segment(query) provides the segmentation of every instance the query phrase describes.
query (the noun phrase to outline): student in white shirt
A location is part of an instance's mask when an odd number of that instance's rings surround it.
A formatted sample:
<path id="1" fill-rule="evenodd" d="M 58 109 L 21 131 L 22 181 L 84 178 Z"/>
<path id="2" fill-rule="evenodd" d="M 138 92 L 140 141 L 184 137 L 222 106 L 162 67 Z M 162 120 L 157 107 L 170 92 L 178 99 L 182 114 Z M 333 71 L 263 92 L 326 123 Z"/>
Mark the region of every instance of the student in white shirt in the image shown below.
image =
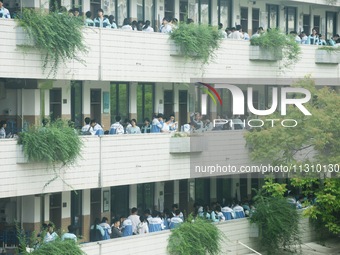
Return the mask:
<path id="1" fill-rule="evenodd" d="M 140 219 L 140 223 L 138 223 L 137 228 L 137 234 L 140 234 L 141 235 L 149 233 L 148 222 L 147 224 L 146 218 L 142 215 L 138 218 Z"/>
<path id="2" fill-rule="evenodd" d="M 154 30 L 151 26 L 151 24 L 149 20 L 146 20 L 145 25 L 144 25 L 142 30 L 145 32 L 154 32 Z"/>
<path id="3" fill-rule="evenodd" d="M 135 235 L 137 232 L 137 226 L 140 222 L 140 221 L 139 217 L 140 218 L 137 214 L 138 213 L 138 209 L 135 207 L 134 206 L 131 210 L 131 215 L 127 218 L 131 220 L 132 224 L 132 230 Z"/>
<path id="4" fill-rule="evenodd" d="M 3 6 L 3 0 L 0 0 L 0 18 L 4 18 L 9 19 L 11 18 L 9 10 L 4 7 Z"/>
<path id="5" fill-rule="evenodd" d="M 65 233 L 63 234 L 61 239 L 63 240 L 61 241 L 68 240 L 75 240 L 73 241 L 77 242 L 77 236 L 73 233 L 74 231 L 74 229 L 72 225 L 69 225 L 68 228 L 68 233 Z"/>

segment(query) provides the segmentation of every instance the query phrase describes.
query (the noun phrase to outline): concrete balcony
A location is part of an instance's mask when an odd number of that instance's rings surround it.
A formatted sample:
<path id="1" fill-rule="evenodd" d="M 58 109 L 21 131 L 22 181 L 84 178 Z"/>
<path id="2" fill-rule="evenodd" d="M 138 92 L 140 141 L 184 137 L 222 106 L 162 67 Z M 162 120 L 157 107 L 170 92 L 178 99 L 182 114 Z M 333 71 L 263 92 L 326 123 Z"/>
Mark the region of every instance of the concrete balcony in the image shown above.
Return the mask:
<path id="1" fill-rule="evenodd" d="M 76 164 L 68 168 L 55 167 L 55 173 L 50 165 L 25 162 L 22 154 L 17 152 L 19 147 L 15 139 L 0 139 L 0 150 L 1 174 L 3 182 L 0 188 L 0 198 L 63 191 L 134 184 L 192 178 L 197 177 L 207 177 L 219 175 L 236 174 L 223 172 L 213 174 L 202 171 L 204 165 L 222 165 L 231 164 L 237 168 L 241 165 L 247 165 L 251 164 L 242 131 L 219 131 L 217 132 L 205 133 L 200 137 L 203 141 L 198 141 L 196 136 L 192 143 L 186 140 L 186 148 L 191 150 L 181 153 L 171 153 L 171 145 L 178 142 L 181 148 L 181 138 L 171 137 L 171 134 L 112 135 L 100 137 L 86 136 L 82 137 L 84 144 L 81 155 Z M 57 173 L 60 177 L 43 188 Z M 199 165 L 201 171 L 196 171 Z"/>
<path id="2" fill-rule="evenodd" d="M 259 78 L 302 78 L 309 73 L 314 78 L 339 78 L 339 66 L 325 66 L 316 64 L 315 53 L 317 46 L 307 45 L 302 45 L 302 55 L 296 64 L 285 70 L 280 70 L 280 61 L 275 62 L 267 61 L 250 61 L 249 41 L 224 40 L 210 63 L 202 68 L 201 63 L 191 61 L 180 56 L 171 56 L 174 46 L 168 35 L 159 33 L 150 33 L 94 28 L 84 28 L 85 43 L 89 48 L 88 55 L 80 56 L 86 62 L 85 66 L 73 60 L 60 66 L 56 76 L 51 78 L 69 80 L 148 82 L 190 82 L 190 78 L 242 78 L 246 79 Z M 16 22 L 12 20 L 0 19 L 0 33 L 2 37 L 0 44 L 1 60 L 0 65 L 2 78 L 22 78 L 45 79 L 49 70 L 44 74 L 41 67 L 41 53 L 35 50 L 24 53 L 16 46 L 25 38 L 22 29 L 16 27 Z"/>

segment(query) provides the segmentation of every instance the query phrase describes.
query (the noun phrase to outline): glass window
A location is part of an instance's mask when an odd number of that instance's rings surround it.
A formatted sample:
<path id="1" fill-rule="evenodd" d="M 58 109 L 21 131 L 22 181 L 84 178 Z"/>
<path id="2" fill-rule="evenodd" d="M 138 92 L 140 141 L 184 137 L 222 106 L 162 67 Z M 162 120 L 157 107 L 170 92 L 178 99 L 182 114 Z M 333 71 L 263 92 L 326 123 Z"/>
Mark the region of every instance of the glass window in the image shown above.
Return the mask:
<path id="1" fill-rule="evenodd" d="M 248 33 L 248 8 L 246 7 L 241 7 L 241 22 L 242 30 Z"/>
<path id="2" fill-rule="evenodd" d="M 296 8 L 294 7 L 286 7 L 286 33 L 290 33 L 292 31 L 296 31 Z"/>
<path id="3" fill-rule="evenodd" d="M 279 13 L 279 9 L 278 5 L 267 5 L 268 19 L 268 28 L 276 28 L 278 27 Z"/>
<path id="4" fill-rule="evenodd" d="M 180 0 L 180 21 L 186 21 L 188 17 L 188 0 Z"/>
<path id="5" fill-rule="evenodd" d="M 200 23 L 203 24 L 210 24 L 210 0 L 201 0 L 200 3 Z"/>
<path id="6" fill-rule="evenodd" d="M 124 19 L 128 17 L 128 0 L 117 0 L 117 13 L 116 18 L 117 24 L 118 26 L 122 26 Z"/>
<path id="7" fill-rule="evenodd" d="M 111 15 L 115 16 L 116 19 L 116 5 L 115 7 L 116 1 L 114 0 L 106 0 L 108 1 L 104 1 L 103 6 L 104 14 L 109 16 Z"/>
<path id="8" fill-rule="evenodd" d="M 224 28 L 226 28 L 230 26 L 230 0 L 219 0 L 218 3 L 217 9 L 218 15 L 218 23 L 222 23 Z"/>
<path id="9" fill-rule="evenodd" d="M 198 10 L 198 0 L 189 0 L 188 5 L 188 17 L 186 18 L 189 18 L 193 20 L 195 24 L 199 23 Z"/>
<path id="10" fill-rule="evenodd" d="M 313 19 L 313 25 L 317 32 L 319 33 L 320 31 L 320 16 L 314 16 Z M 311 33 L 311 30 L 309 30 L 308 33 Z"/>
<path id="11" fill-rule="evenodd" d="M 54 88 L 50 90 L 50 117 L 51 121 L 55 121 L 57 119 L 61 118 L 62 111 L 61 106 L 62 92 L 61 88 Z"/>
<path id="12" fill-rule="evenodd" d="M 259 19 L 260 21 L 260 10 L 256 8 L 253 8 L 252 11 L 252 33 L 255 33 L 260 26 Z"/>
<path id="13" fill-rule="evenodd" d="M 137 203 L 139 212 L 143 212 L 146 209 L 150 209 L 150 211 L 153 211 L 154 207 L 154 183 L 146 183 L 144 184 L 137 184 Z"/>
<path id="14" fill-rule="evenodd" d="M 335 33 L 336 35 L 337 28 L 336 26 L 337 20 L 336 21 L 337 13 L 333 12 L 326 12 L 326 39 L 330 39 Z"/>
<path id="15" fill-rule="evenodd" d="M 122 119 L 129 118 L 129 93 L 128 84 L 126 83 L 111 83 L 110 92 L 110 107 L 111 119 L 111 123 L 115 123 L 115 118 L 118 114 Z"/>
<path id="16" fill-rule="evenodd" d="M 137 91 L 137 122 L 139 123 L 143 122 L 143 119 L 146 118 L 152 119 L 152 117 L 154 113 L 154 85 L 152 84 L 138 84 Z"/>
<path id="17" fill-rule="evenodd" d="M 144 21 L 147 20 L 149 20 L 151 22 L 151 26 L 155 27 L 154 26 L 155 18 L 154 12 L 155 14 L 154 8 L 155 4 L 154 6 L 154 0 L 144 0 L 145 6 L 144 5 L 145 9 L 145 14 Z M 172 15 L 171 18 L 173 17 Z"/>
<path id="18" fill-rule="evenodd" d="M 169 18 L 173 18 L 174 16 L 174 0 L 165 0 L 165 5 L 164 9 L 165 17 Z"/>
<path id="19" fill-rule="evenodd" d="M 137 20 L 141 20 L 144 21 L 144 17 L 143 4 L 143 0 L 139 0 L 135 1 L 137 2 Z"/>
<path id="20" fill-rule="evenodd" d="M 71 119 L 74 123 L 74 127 L 79 128 L 81 128 L 83 124 L 82 103 L 82 82 L 80 81 L 71 81 Z"/>
<path id="21" fill-rule="evenodd" d="M 309 34 L 311 29 L 310 24 L 310 15 L 303 15 L 303 30 L 308 36 Z"/>

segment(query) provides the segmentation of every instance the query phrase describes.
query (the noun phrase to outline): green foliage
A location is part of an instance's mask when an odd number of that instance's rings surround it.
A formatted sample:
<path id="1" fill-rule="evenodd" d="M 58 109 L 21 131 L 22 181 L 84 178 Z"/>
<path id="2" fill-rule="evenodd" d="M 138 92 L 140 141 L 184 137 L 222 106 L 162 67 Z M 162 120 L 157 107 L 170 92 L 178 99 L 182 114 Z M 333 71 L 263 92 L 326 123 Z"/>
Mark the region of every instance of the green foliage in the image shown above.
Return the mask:
<path id="1" fill-rule="evenodd" d="M 293 64 L 297 62 L 301 53 L 300 45 L 295 42 L 295 38 L 291 35 L 287 35 L 283 33 L 277 29 L 272 29 L 257 37 L 251 38 L 250 43 L 254 46 L 258 46 L 274 53 L 274 54 L 278 54 L 279 49 L 282 49 L 283 60 L 283 67 L 288 67 Z"/>
<path id="2" fill-rule="evenodd" d="M 292 184 L 297 187 L 301 187 L 305 189 L 311 195 L 316 197 L 316 203 L 304 210 L 304 215 L 310 217 L 319 230 L 325 227 L 331 233 L 336 234 L 340 234 L 340 181 L 338 178 L 328 179 L 312 179 L 302 180 L 298 178 L 293 180 L 292 179 Z"/>
<path id="3" fill-rule="evenodd" d="M 296 171 L 291 171 L 290 176 L 296 177 L 290 180 L 292 185 L 301 188 L 304 192 L 305 196 L 311 196 L 316 198 L 317 203 L 305 210 L 304 214 L 321 224 L 333 233 L 340 233 L 340 180 L 335 178 L 329 179 L 319 178 L 327 176 L 338 177 L 337 168 L 340 161 L 340 93 L 328 87 L 320 89 L 316 89 L 311 79 L 303 79 L 293 86 L 307 88 L 311 93 L 312 99 L 303 105 L 313 114 L 310 116 L 304 116 L 297 107 L 288 107 L 285 119 L 294 119 L 298 121 L 298 125 L 293 128 L 285 128 L 280 125 L 276 125 L 272 127 L 267 126 L 260 129 L 255 129 L 245 135 L 247 143 L 251 144 L 253 149 L 252 154 L 253 159 L 258 160 L 265 160 L 274 165 L 282 165 L 286 166 L 297 165 Z M 279 114 L 273 114 L 273 116 L 267 116 L 268 119 L 283 119 Z M 313 152 L 306 153 L 307 149 Z M 300 152 L 302 156 L 296 157 Z M 300 173 L 300 169 L 305 170 Z M 320 173 L 316 170 L 319 169 Z"/>
<path id="4" fill-rule="evenodd" d="M 270 196 L 279 198 L 283 198 L 284 194 L 287 190 L 286 185 L 285 183 L 279 184 L 281 183 L 275 183 L 273 179 L 274 178 L 265 178 L 265 182 L 263 186 L 262 187 L 263 191 L 267 193 Z"/>
<path id="5" fill-rule="evenodd" d="M 47 255 L 45 254 L 52 255 L 86 255 L 81 249 L 78 243 L 73 240 L 66 240 L 62 241 L 60 237 L 53 241 L 46 243 L 43 242 L 46 231 L 42 232 L 39 238 L 34 231 L 28 241 L 27 238 L 24 234 L 23 235 L 24 231 L 20 231 L 19 227 L 17 226 L 18 233 L 19 247 L 26 247 L 34 249 L 32 252 L 29 252 L 24 249 L 19 248 L 20 254 L 25 255 Z"/>
<path id="6" fill-rule="evenodd" d="M 282 254 L 282 249 L 294 250 L 296 246 L 301 243 L 299 235 L 299 215 L 296 209 L 287 202 L 285 198 L 263 195 L 263 191 L 260 191 L 258 195 L 255 198 L 255 211 L 250 219 L 252 223 L 257 223 L 260 230 L 260 238 L 261 246 L 270 254 Z"/>
<path id="7" fill-rule="evenodd" d="M 330 46 L 322 46 L 317 48 L 319 49 L 317 50 L 324 50 L 331 53 L 335 53 L 340 52 L 340 47 Z"/>
<path id="8" fill-rule="evenodd" d="M 192 23 L 190 24 L 180 23 L 178 27 L 171 32 L 170 37 L 180 49 L 181 53 L 184 57 L 202 61 L 203 65 L 204 64 L 208 63 L 213 56 L 215 50 L 219 48 L 222 38 L 221 34 L 216 27 L 200 24 L 202 25 Z"/>
<path id="9" fill-rule="evenodd" d="M 75 17 L 71 17 L 66 13 L 59 13 L 57 12 L 47 13 L 42 10 L 38 11 L 35 10 L 25 9 L 17 20 L 18 26 L 22 27 L 27 33 L 29 37 L 34 43 L 34 49 L 35 49 L 42 53 L 43 63 L 42 69 L 44 72 L 51 62 L 51 68 L 48 74 L 48 77 L 53 71 L 55 76 L 59 66 L 67 60 L 72 60 L 72 59 L 83 62 L 79 56 L 79 53 L 87 53 L 86 47 L 83 42 L 83 38 L 82 31 L 83 23 L 81 19 Z"/>
<path id="10" fill-rule="evenodd" d="M 23 152 L 30 162 L 44 162 L 50 164 L 62 163 L 64 165 L 72 165 L 80 154 L 82 143 L 80 138 L 74 129 L 68 126 L 66 122 L 59 120 L 49 126 L 43 127 L 33 127 L 28 132 L 20 133 L 19 136 L 18 144 L 23 145 Z"/>
<path id="11" fill-rule="evenodd" d="M 278 112 L 266 117 L 266 119 L 277 119 L 273 127 L 271 127 L 271 122 L 263 121 L 267 124 L 262 128 L 253 130 L 245 135 L 247 143 L 252 146 L 252 158 L 255 160 L 266 160 L 275 165 L 306 164 L 318 163 L 324 165 L 340 163 L 340 134 L 339 130 L 340 124 L 340 94 L 331 88 L 325 87 L 321 89 L 316 89 L 314 83 L 311 79 L 304 79 L 293 85 L 295 87 L 302 87 L 308 89 L 311 93 L 311 100 L 307 103 L 303 104 L 312 115 L 307 117 L 296 107 L 291 106 L 287 107 L 287 115 L 283 119 L 294 119 L 298 122 L 297 126 L 292 128 L 282 127 L 279 123 L 283 118 Z M 317 154 L 311 158 L 312 153 L 309 157 L 296 158 L 297 153 L 302 152 L 308 148 L 313 149 Z M 296 98 L 300 97 L 297 93 Z"/>
<path id="12" fill-rule="evenodd" d="M 182 224 L 177 228 L 171 231 L 171 234 L 168 241 L 168 245 L 167 249 L 170 255 L 175 255 L 204 255 L 209 254 L 214 255 L 221 254 L 220 245 L 223 238 L 223 234 L 215 225 L 208 221 L 198 218 L 193 221 L 188 221 Z"/>

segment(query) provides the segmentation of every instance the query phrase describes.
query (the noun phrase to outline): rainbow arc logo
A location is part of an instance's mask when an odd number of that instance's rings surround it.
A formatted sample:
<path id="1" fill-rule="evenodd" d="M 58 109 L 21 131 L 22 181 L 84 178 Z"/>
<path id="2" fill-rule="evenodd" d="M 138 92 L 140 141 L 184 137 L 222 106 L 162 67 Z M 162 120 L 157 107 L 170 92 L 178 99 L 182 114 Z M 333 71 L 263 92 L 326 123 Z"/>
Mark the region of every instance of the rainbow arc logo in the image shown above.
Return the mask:
<path id="1" fill-rule="evenodd" d="M 209 84 L 201 82 L 198 82 L 198 83 L 200 86 L 202 91 L 207 94 L 211 98 L 215 105 L 217 105 L 216 97 L 221 107 L 222 105 L 222 100 L 219 94 L 214 87 L 213 87 Z M 214 96 L 215 94 L 216 98 Z"/>

